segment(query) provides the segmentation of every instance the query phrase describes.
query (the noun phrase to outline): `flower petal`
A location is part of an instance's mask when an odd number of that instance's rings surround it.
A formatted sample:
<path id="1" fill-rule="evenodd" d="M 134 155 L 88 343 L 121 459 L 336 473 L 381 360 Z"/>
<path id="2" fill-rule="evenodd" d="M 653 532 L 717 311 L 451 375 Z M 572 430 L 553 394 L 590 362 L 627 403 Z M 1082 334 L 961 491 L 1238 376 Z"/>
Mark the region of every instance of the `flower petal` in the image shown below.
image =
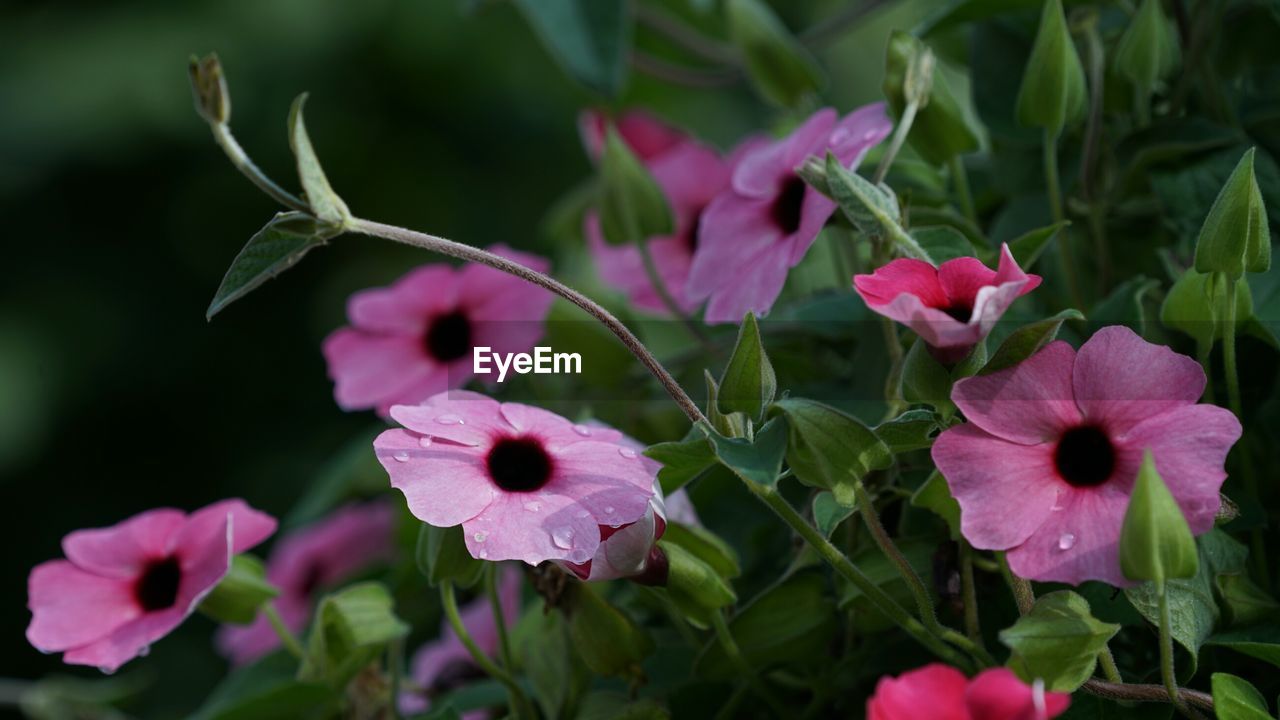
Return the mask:
<path id="1" fill-rule="evenodd" d="M 947 298 L 947 305 L 959 304 L 974 307 L 979 289 L 995 284 L 996 271 L 992 270 L 973 257 L 958 257 L 944 262 L 937 268 L 937 280 Z"/>
<path id="2" fill-rule="evenodd" d="M 1081 423 L 1081 415 L 1072 398 L 1071 370 L 1077 354 L 1066 342 L 1054 341 L 1020 364 L 988 375 L 966 378 L 957 382 L 952 391 L 952 399 L 970 421 L 987 432 L 1012 442 L 1030 445 L 1056 440 L 1064 429 Z"/>
<path id="3" fill-rule="evenodd" d="M 972 720 L 964 707 L 964 698 L 967 680 L 959 670 L 939 663 L 934 663 L 902 674 L 897 677 L 883 676 L 877 684 L 874 695 L 867 701 L 867 720 Z"/>
<path id="4" fill-rule="evenodd" d="M 390 477 L 391 485 L 404 494 L 411 513 L 420 520 L 437 527 L 450 527 L 471 519 L 487 507 L 499 494 L 488 478 L 483 451 L 474 447 L 444 443 L 433 443 L 427 447 L 421 446 L 421 436 L 401 429 L 383 431 L 374 442 L 375 454 Z"/>
<path id="5" fill-rule="evenodd" d="M 1098 580 L 1120 588 L 1134 584 L 1125 579 L 1120 569 L 1118 545 L 1120 530 L 1128 503 L 1128 488 L 1133 482 L 1124 483 L 1113 480 L 1100 486 L 1088 488 L 1074 488 L 1061 483 L 1064 489 L 1057 503 L 1061 510 L 1053 512 L 1025 542 L 1009 551 L 1007 557 L 1011 568 L 1018 576 L 1038 581 L 1077 584 L 1090 580 Z M 1012 513 L 1007 505 L 1006 512 Z"/>
<path id="6" fill-rule="evenodd" d="M 781 182 L 793 176 L 795 167 L 824 143 L 837 119 L 837 114 L 833 109 L 825 108 L 816 112 L 785 138 L 753 149 L 743 154 L 735 167 L 731 180 L 732 191 L 746 198 L 771 200 Z"/>
<path id="7" fill-rule="evenodd" d="M 103 637 L 142 614 L 133 592 L 134 580 L 102 576 L 85 571 L 64 560 L 53 560 L 38 565 L 31 572 L 28 582 L 28 606 L 32 613 L 32 619 L 26 631 L 27 640 L 39 650 L 46 653 L 62 651 L 89 643 Z"/>
<path id="8" fill-rule="evenodd" d="M 1038 704 L 1036 696 L 1037 690 L 1021 681 L 1013 671 L 1004 667 L 986 669 L 970 680 L 965 696 L 965 702 L 970 716 L 975 719 L 990 720 L 1038 720 L 1056 717 L 1065 711 L 1070 705 L 1070 693 L 1038 691 L 1043 694 Z M 1044 709 L 1042 714 L 1037 714 L 1037 704 Z"/>
<path id="9" fill-rule="evenodd" d="M 353 294 L 347 302 L 347 316 L 353 326 L 370 333 L 403 335 L 420 335 L 432 315 L 450 310 L 456 302 L 457 283 L 452 268 L 442 263 L 417 267 L 386 288 L 370 288 Z"/>
<path id="10" fill-rule="evenodd" d="M 135 579 L 149 560 L 166 555 L 169 551 L 171 538 L 186 520 L 186 514 L 179 510 L 168 508 L 160 508 L 141 513 L 110 527 L 80 530 L 68 534 L 61 543 L 66 558 L 80 568 L 102 576 L 125 579 Z"/>
<path id="11" fill-rule="evenodd" d="M 856 169 L 867 152 L 886 138 L 893 131 L 893 121 L 888 117 L 886 103 L 876 102 L 858 108 L 848 114 L 837 123 L 829 138 L 828 143 L 830 149 L 845 167 Z"/>
<path id="12" fill-rule="evenodd" d="M 932 449 L 933 460 L 944 477 L 961 509 L 961 527 L 963 536 L 979 549 L 1004 550 L 1016 546 L 1034 533 L 1050 516 L 1063 484 L 1056 478 L 1053 462 L 1053 445 L 1047 444 L 1030 446 L 1014 443 L 987 433 L 971 423 L 947 429 L 938 437 Z"/>
<path id="13" fill-rule="evenodd" d="M 781 244 L 765 250 L 738 268 L 733 280 L 710 298 L 704 317 L 706 323 L 739 323 L 748 311 L 760 317 L 767 314 L 781 292 L 786 280 L 788 268 L 787 256 L 789 252 L 787 246 Z"/>
<path id="14" fill-rule="evenodd" d="M 94 666 L 107 673 L 111 673 L 130 660 L 146 653 L 151 644 L 165 636 L 183 622 L 187 614 L 176 607 L 169 610 L 145 614 L 123 625 L 104 637 L 89 644 L 69 650 L 63 656 L 64 663 Z"/>
<path id="15" fill-rule="evenodd" d="M 1196 361 L 1165 346 L 1149 343 L 1125 326 L 1110 326 L 1098 331 L 1080 347 L 1074 369 L 1074 392 L 1077 403 L 1087 419 L 1103 424 L 1114 434 L 1123 435 L 1138 423 L 1148 418 L 1197 401 L 1203 392 L 1206 382 L 1205 373 Z"/>
<path id="16" fill-rule="evenodd" d="M 257 545 L 274 533 L 278 522 L 271 516 L 252 508 L 241 499 L 229 499 L 211 504 L 192 513 L 174 538 L 173 551 L 181 555 L 193 550 L 201 550 L 208 544 L 220 545 L 224 543 L 225 525 L 230 517 L 232 533 L 231 550 L 236 555 Z"/>
<path id="17" fill-rule="evenodd" d="M 706 208 L 699 229 L 698 249 L 694 255 L 686 287 L 687 296 L 695 300 L 704 300 L 725 287 L 730 291 L 743 285 L 741 273 L 754 257 L 780 245 L 784 237 L 774 224 L 771 215 L 772 199 L 752 199 L 727 192 L 722 194 Z M 785 264 L 789 250 L 777 259 Z M 742 320 L 740 313 L 735 321 Z"/>
<path id="18" fill-rule="evenodd" d="M 398 401 L 402 392 L 418 383 L 434 371 L 436 364 L 425 352 L 422 335 L 386 335 L 372 334 L 351 328 L 342 328 L 328 335 L 322 345 L 322 351 L 327 363 L 329 376 L 335 383 L 334 393 L 336 403 L 345 410 L 365 409 L 390 401 Z"/>
<path id="19" fill-rule="evenodd" d="M 514 429 L 503 419 L 498 402 L 482 394 L 467 391 L 455 390 L 433 396 L 418 406 L 398 405 L 391 408 L 391 417 L 414 432 L 466 445 L 477 446 L 487 444 L 494 436 L 510 433 Z"/>
<path id="20" fill-rule="evenodd" d="M 888 304 L 902 294 L 915 295 L 925 307 L 946 308 L 950 302 L 940 282 L 939 271 L 927 262 L 911 258 L 900 258 L 878 268 L 871 274 L 858 275 L 854 277 L 854 287 L 867 305 L 873 307 Z"/>
<path id="21" fill-rule="evenodd" d="M 593 556 L 599 544 L 599 533 L 597 521 L 591 512 L 580 505 L 577 497 L 551 492 L 549 484 L 542 493 L 498 493 L 494 500 L 479 514 L 463 523 L 466 544 L 473 557 L 492 561 L 505 560 L 520 560 L 532 566 L 547 560 L 567 560 L 582 562 Z"/>

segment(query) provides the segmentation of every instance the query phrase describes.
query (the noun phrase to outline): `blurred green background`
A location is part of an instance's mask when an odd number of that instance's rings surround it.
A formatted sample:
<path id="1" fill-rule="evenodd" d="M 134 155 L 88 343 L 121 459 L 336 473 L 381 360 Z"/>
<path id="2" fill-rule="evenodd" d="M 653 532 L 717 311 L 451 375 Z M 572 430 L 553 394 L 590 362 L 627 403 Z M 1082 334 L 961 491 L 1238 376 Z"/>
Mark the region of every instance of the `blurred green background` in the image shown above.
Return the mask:
<path id="1" fill-rule="evenodd" d="M 0 4 L 0 214 L 4 227 L 0 290 L 0 504 L 4 516 L 0 576 L 0 677 L 25 679 L 60 670 L 92 678 L 98 673 L 41 656 L 26 643 L 25 576 L 34 564 L 60 555 L 59 538 L 73 529 L 106 525 L 153 506 L 191 508 L 231 495 L 282 516 L 342 443 L 376 423 L 371 415 L 345 414 L 334 405 L 318 343 L 343 321 L 343 302 L 355 289 L 388 282 L 415 264 L 440 260 L 362 237 L 345 236 L 208 324 L 203 313 L 229 261 L 277 208 L 232 169 L 193 110 L 185 70 L 189 53 L 219 52 L 234 99 L 232 126 L 243 145 L 267 172 L 293 187 L 284 117 L 296 92 L 311 90 L 307 116 L 311 134 L 333 184 L 357 214 L 481 245 L 502 242 L 551 256 L 560 274 L 590 289 L 595 282 L 582 249 L 541 230 L 548 208 L 590 173 L 574 124 L 580 108 L 605 103 L 565 77 L 514 8 L 505 2 L 285 0 L 238 2 L 53 2 Z M 717 90 L 688 90 L 634 74 L 618 106 L 643 105 L 724 148 L 775 117 L 741 84 Z M 153 684 L 135 709 L 140 715 L 172 718 L 194 708 L 225 667 L 210 647 L 211 622 L 197 617 L 155 648 L 150 659 L 125 668 Z M 878 97 L 889 27 L 911 27 L 930 3 L 886 3 L 821 53 L 830 78 L 826 101 L 844 110 Z M 841 2 L 806 0 L 774 4 L 792 27 L 805 27 L 849 6 Z"/>

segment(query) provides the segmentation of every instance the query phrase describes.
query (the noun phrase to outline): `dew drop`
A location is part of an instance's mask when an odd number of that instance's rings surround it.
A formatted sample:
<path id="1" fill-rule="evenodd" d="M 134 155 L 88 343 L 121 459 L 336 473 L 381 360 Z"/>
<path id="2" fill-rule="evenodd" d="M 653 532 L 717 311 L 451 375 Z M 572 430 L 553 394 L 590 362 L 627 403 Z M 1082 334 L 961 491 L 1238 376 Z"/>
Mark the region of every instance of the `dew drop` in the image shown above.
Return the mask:
<path id="1" fill-rule="evenodd" d="M 148 656 L 151 650 L 151 645 L 143 645 L 137 652 L 138 657 L 144 657 Z"/>
<path id="2" fill-rule="evenodd" d="M 479 552 L 479 559 L 487 559 L 489 555 L 487 549 L 481 549 Z"/>
<path id="3" fill-rule="evenodd" d="M 428 448 L 432 446 L 433 442 L 433 436 L 424 436 L 419 439 L 419 443 L 420 447 L 424 448 Z"/>
<path id="4" fill-rule="evenodd" d="M 1063 533 L 1058 540 L 1058 546 L 1060 550 L 1068 550 L 1074 546 L 1076 542 L 1076 536 L 1071 533 Z"/>
<path id="5" fill-rule="evenodd" d="M 615 508 L 611 506 L 607 506 L 603 509 L 606 514 L 610 515 L 614 514 L 615 510 Z"/>
<path id="6" fill-rule="evenodd" d="M 524 503 L 524 509 L 530 512 L 539 512 L 541 509 L 541 503 L 537 501 L 531 501 Z"/>
<path id="7" fill-rule="evenodd" d="M 410 457 L 407 452 L 402 451 L 394 454 L 392 458 L 398 462 L 404 463 L 409 461 Z"/>
<path id="8" fill-rule="evenodd" d="M 551 536 L 553 543 L 558 547 L 564 549 L 569 549 L 572 545 L 574 534 L 572 529 L 568 527 L 561 527 L 552 531 Z"/>
<path id="9" fill-rule="evenodd" d="M 581 436 L 586 437 L 591 436 L 591 429 L 584 425 L 579 424 L 575 424 L 573 427 L 574 432 Z"/>
<path id="10" fill-rule="evenodd" d="M 478 543 L 484 543 L 487 539 L 489 533 L 483 532 L 475 532 L 473 535 L 473 539 Z"/>
<path id="11" fill-rule="evenodd" d="M 570 561 L 576 563 L 583 563 L 590 559 L 589 555 L 584 551 L 575 551 L 570 554 Z"/>
<path id="12" fill-rule="evenodd" d="M 460 416 L 453 414 L 444 414 L 435 418 L 436 422 L 443 425 L 461 425 L 465 423 Z"/>
<path id="13" fill-rule="evenodd" d="M 868 130 L 862 135 L 862 140 L 865 142 L 873 140 L 877 134 L 877 130 Z"/>
<path id="14" fill-rule="evenodd" d="M 622 457 L 630 459 L 632 458 L 636 458 L 638 455 L 636 451 L 630 448 L 624 447 L 619 447 L 618 452 Z"/>
<path id="15" fill-rule="evenodd" d="M 584 509 L 576 512 L 574 517 L 581 518 L 586 518 L 590 516 L 590 512 Z"/>
<path id="16" fill-rule="evenodd" d="M 850 133 L 846 128 L 837 128 L 832 134 L 829 141 L 829 144 L 834 145 L 840 145 L 849 139 Z"/>

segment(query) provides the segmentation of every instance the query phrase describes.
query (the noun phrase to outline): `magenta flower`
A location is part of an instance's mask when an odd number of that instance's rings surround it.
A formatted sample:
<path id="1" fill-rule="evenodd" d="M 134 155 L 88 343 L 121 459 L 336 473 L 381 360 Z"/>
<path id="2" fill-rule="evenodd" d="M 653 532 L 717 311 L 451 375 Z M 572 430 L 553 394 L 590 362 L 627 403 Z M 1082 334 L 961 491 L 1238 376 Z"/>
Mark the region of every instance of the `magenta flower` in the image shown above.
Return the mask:
<path id="1" fill-rule="evenodd" d="M 338 329 L 324 340 L 323 349 L 331 377 L 335 382 L 335 401 L 345 410 L 376 408 L 384 417 L 392 404 L 415 404 L 442 391 L 463 386 L 473 375 L 472 347 L 488 346 L 496 353 L 527 352 L 543 333 L 543 324 L 553 298 L 548 291 L 487 266 L 472 264 L 457 268 L 437 263 L 412 270 L 389 287 L 369 289 L 351 295 L 346 311 L 352 326 Z M 496 244 L 489 250 L 533 269 L 545 272 L 550 266 L 544 259 Z"/>
<path id="2" fill-rule="evenodd" d="M 471 655 L 453 631 L 452 626 L 444 619 L 438 639 L 421 647 L 410 662 L 410 676 L 415 684 L 425 692 L 402 692 L 399 699 L 400 712 L 407 715 L 424 713 L 430 708 L 430 698 L 457 688 L 469 681 L 486 677 L 483 671 L 476 667 Z M 480 648 L 491 656 L 497 655 L 500 639 L 492 606 L 485 597 L 478 597 L 460 609 L 459 614 L 464 628 Z M 519 572 L 513 568 L 505 567 L 500 570 L 498 589 L 499 599 L 506 625 L 513 625 L 519 619 L 521 578 Z M 485 710 L 463 713 L 464 720 L 482 720 L 490 716 Z"/>
<path id="3" fill-rule="evenodd" d="M 730 185 L 707 207 L 698 230 L 698 250 L 689 274 L 687 296 L 696 301 L 708 300 L 705 318 L 708 323 L 739 322 L 745 313 L 766 314 L 780 293 L 789 269 L 799 263 L 835 209 L 837 204 L 806 185 L 794 171 L 808 157 L 833 152 L 845 166 L 857 167 L 868 150 L 887 136 L 893 127 L 882 102 L 862 107 L 837 122 L 836 111 L 827 108 L 816 113 L 787 137 L 768 144 L 752 143 L 733 170 Z"/>
<path id="4" fill-rule="evenodd" d="M 597 111 L 586 111 L 579 115 L 579 131 L 584 147 L 591 158 L 597 158 L 603 146 L 607 127 L 611 121 L 620 136 L 640 160 L 647 161 L 691 140 L 688 135 L 643 111 L 631 110 L 613 119 Z"/>
<path id="5" fill-rule="evenodd" d="M 594 558 L 600 544 L 600 526 L 620 527 L 641 519 L 649 509 L 655 475 L 653 465 L 632 448 L 618 444 L 619 432 L 575 424 L 557 415 L 529 405 L 498 402 L 476 393 L 454 391 L 434 396 L 421 406 L 393 406 L 389 414 L 405 428 L 385 431 L 374 442 L 375 451 L 395 487 L 404 493 L 410 510 L 419 519 L 439 528 L 462 524 L 468 549 L 474 557 L 495 561 L 517 559 L 535 565 L 548 559 L 582 563 Z"/>
<path id="6" fill-rule="evenodd" d="M 997 271 L 993 271 L 973 257 L 954 258 L 935 267 L 921 260 L 905 258 L 895 260 L 879 268 L 872 274 L 855 276 L 853 285 L 871 310 L 907 326 L 946 360 L 957 360 L 988 335 L 995 324 L 1016 299 L 1037 287 L 1042 280 L 1039 276 L 1026 274 L 1018 266 L 1007 245 L 1003 245 Z"/>
<path id="7" fill-rule="evenodd" d="M 274 546 L 267 565 L 266 578 L 281 592 L 273 602 L 284 624 L 294 633 L 300 633 L 306 626 L 311 614 L 313 598 L 317 591 L 348 580 L 370 566 L 387 560 L 393 552 L 393 508 L 385 501 L 372 501 L 361 505 L 352 504 L 339 509 L 327 517 L 284 536 Z M 223 625 L 217 637 L 218 648 L 236 664 L 248 664 L 280 646 L 280 639 L 265 616 L 260 614 L 251 625 Z"/>
<path id="8" fill-rule="evenodd" d="M 958 669 L 935 663 L 904 673 L 897 677 L 882 677 L 867 704 L 867 720 L 1048 720 L 1062 714 L 1070 706 L 1070 694 L 1046 691 L 1040 683 L 1029 687 L 1007 668 L 991 668 L 968 680 Z"/>
<path id="9" fill-rule="evenodd" d="M 144 512 L 111 527 L 74 531 L 63 538 L 62 547 L 67 559 L 44 562 L 33 569 L 28 580 L 29 606 L 33 616 L 25 634 L 31 644 L 44 653 L 63 652 L 64 663 L 95 666 L 108 674 L 135 657 L 145 654 L 151 645 L 180 625 L 228 572 L 231 557 L 260 543 L 274 532 L 277 521 L 236 499 L 215 503 L 189 515 L 176 509 L 162 508 Z"/>
<path id="10" fill-rule="evenodd" d="M 1196 535 L 1211 530 L 1219 504 L 1226 454 L 1242 433 L 1240 423 L 1227 409 L 1196 403 L 1205 388 L 1205 376 L 1197 361 L 1146 341 L 1124 326 L 1101 329 L 1076 351 L 1063 341 L 1053 342 L 1019 365 L 988 375 L 958 381 L 951 396 L 969 422 L 944 431 L 933 445 L 932 456 L 961 508 L 962 533 L 977 548 L 1007 551 L 1012 571 L 1025 578 L 1076 584 L 1093 578 L 1118 586 L 1129 585 L 1120 571 L 1118 540 L 1128 499 L 1145 450 L 1151 450 L 1156 466 Z"/>

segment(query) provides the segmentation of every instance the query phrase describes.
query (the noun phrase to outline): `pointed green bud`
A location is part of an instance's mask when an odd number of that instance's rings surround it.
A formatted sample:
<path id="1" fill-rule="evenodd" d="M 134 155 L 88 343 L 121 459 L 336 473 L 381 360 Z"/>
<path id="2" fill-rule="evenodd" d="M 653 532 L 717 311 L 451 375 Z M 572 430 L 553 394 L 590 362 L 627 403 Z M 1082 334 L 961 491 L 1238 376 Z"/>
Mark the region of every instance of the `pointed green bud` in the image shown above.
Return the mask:
<path id="1" fill-rule="evenodd" d="M 710 564 L 680 545 L 662 539 L 658 545 L 666 556 L 668 565 L 666 589 L 673 602 L 692 624 L 701 628 L 709 627 L 712 613 L 736 602 L 736 595 L 727 580 Z"/>
<path id="2" fill-rule="evenodd" d="M 1161 0 L 1143 0 L 1142 4 L 1118 43 L 1114 56 L 1116 71 L 1139 88 L 1149 92 L 1157 82 L 1170 76 L 1176 68 L 1179 60 L 1179 48 L 1175 30 L 1161 8 Z"/>
<path id="3" fill-rule="evenodd" d="M 203 614 L 221 622 L 237 624 L 249 624 L 255 620 L 261 606 L 277 596 L 280 592 L 266 580 L 263 562 L 252 555 L 238 555 L 233 557 L 229 571 L 208 595 L 200 602 L 199 609 Z"/>
<path id="4" fill-rule="evenodd" d="M 775 372 L 763 347 L 757 321 L 754 314 L 748 312 L 744 317 L 733 352 L 721 377 L 719 385 L 718 402 L 720 410 L 725 413 L 742 412 L 753 421 L 759 421 L 765 408 L 774 398 L 777 387 Z"/>
<path id="5" fill-rule="evenodd" d="M 219 59 L 216 53 L 211 53 L 202 58 L 192 56 L 189 61 L 189 76 L 197 111 L 206 121 L 216 124 L 225 124 L 229 121 L 231 112 L 231 101 Z"/>
<path id="6" fill-rule="evenodd" d="M 1267 213 L 1254 170 L 1255 149 L 1250 148 L 1243 156 L 1221 190 L 1210 210 L 1200 231 L 1195 254 L 1195 270 L 1202 273 L 1220 272 L 1232 279 L 1238 279 L 1246 272 L 1265 272 L 1270 266 L 1271 244 Z"/>
<path id="7" fill-rule="evenodd" d="M 1180 508 L 1156 469 L 1151 452 L 1147 450 L 1135 481 L 1122 526 L 1119 548 L 1122 571 L 1126 578 L 1137 581 L 1150 581 L 1159 585 L 1168 579 L 1194 577 L 1198 571 L 1199 559 L 1194 537 Z"/>
<path id="8" fill-rule="evenodd" d="M 1017 119 L 1023 125 L 1044 128 L 1054 136 L 1065 127 L 1082 119 L 1086 110 L 1086 88 L 1084 71 L 1077 51 L 1070 35 L 1060 0 L 1046 0 L 1042 13 L 1037 35 L 1025 69 L 1017 101 Z"/>
<path id="9" fill-rule="evenodd" d="M 601 227 L 606 240 L 612 244 L 635 243 L 654 236 L 669 234 L 673 227 L 672 216 L 665 196 L 653 177 L 611 124 L 607 130 L 600 160 L 600 193 L 599 208 Z"/>
<path id="10" fill-rule="evenodd" d="M 900 118 L 912 96 L 920 99 L 920 108 L 908 135 L 908 142 L 926 161 L 935 166 L 945 164 L 954 156 L 976 150 L 979 146 L 978 138 L 967 121 L 943 74 L 933 72 L 933 52 L 913 34 L 894 30 L 888 43 L 883 91 L 893 115 Z M 930 76 L 928 86 L 922 81 L 926 75 Z"/>

